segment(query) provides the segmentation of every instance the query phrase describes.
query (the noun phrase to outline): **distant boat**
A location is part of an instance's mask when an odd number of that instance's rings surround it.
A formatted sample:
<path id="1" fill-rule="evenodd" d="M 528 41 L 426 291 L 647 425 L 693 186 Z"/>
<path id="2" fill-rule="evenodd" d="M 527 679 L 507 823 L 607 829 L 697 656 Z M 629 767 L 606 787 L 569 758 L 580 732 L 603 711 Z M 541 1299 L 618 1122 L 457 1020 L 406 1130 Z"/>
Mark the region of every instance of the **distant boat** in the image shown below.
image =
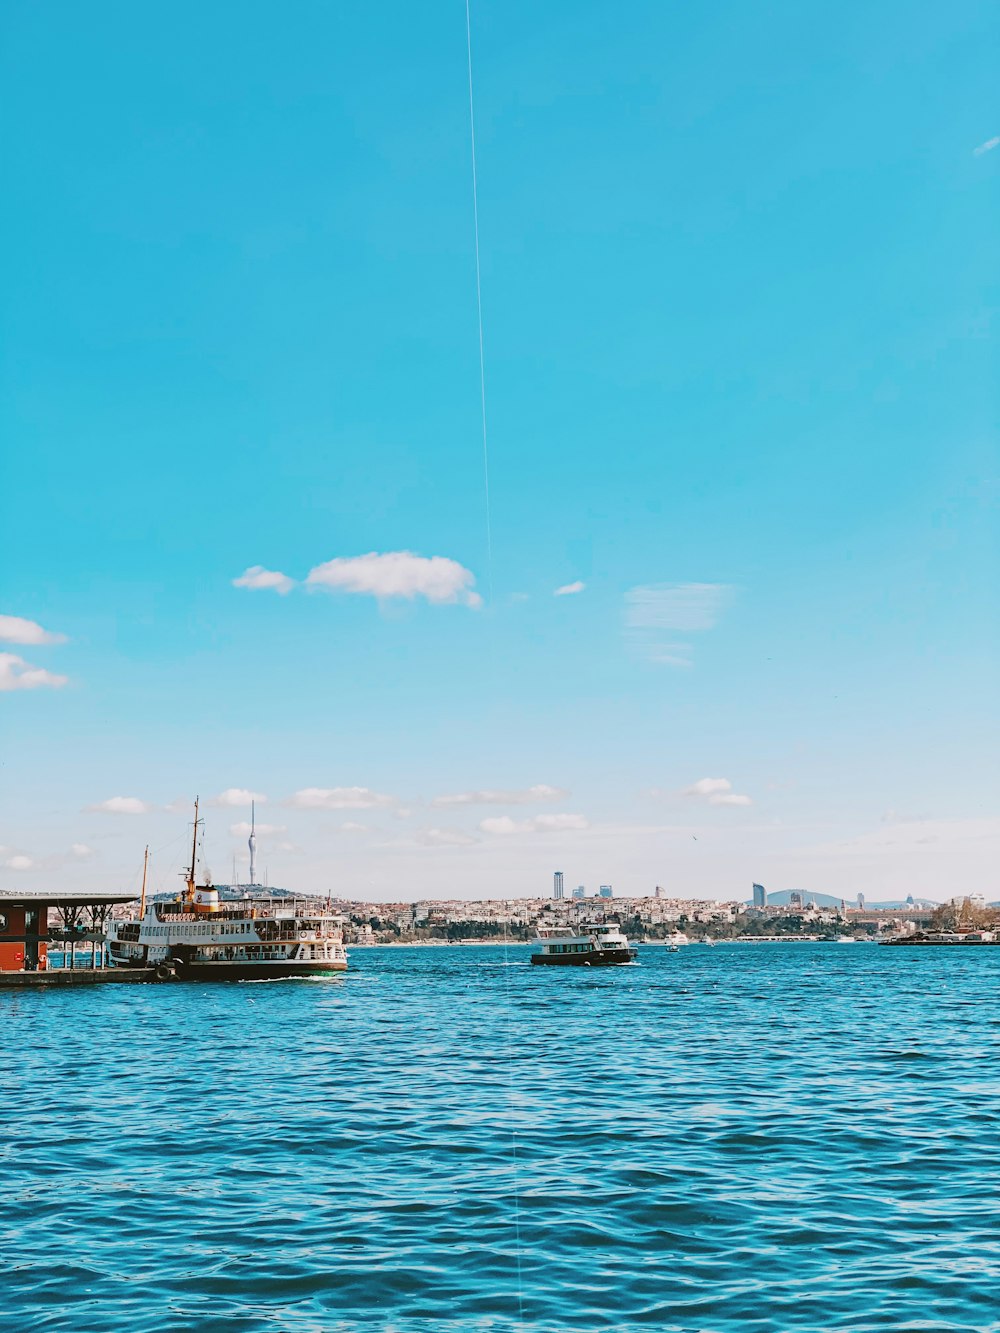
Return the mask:
<path id="1" fill-rule="evenodd" d="M 616 924 L 584 924 L 577 929 L 569 927 L 540 927 L 536 938 L 542 949 L 531 955 L 531 964 L 566 966 L 610 966 L 632 963 L 637 957 L 637 949 L 632 946 Z"/>

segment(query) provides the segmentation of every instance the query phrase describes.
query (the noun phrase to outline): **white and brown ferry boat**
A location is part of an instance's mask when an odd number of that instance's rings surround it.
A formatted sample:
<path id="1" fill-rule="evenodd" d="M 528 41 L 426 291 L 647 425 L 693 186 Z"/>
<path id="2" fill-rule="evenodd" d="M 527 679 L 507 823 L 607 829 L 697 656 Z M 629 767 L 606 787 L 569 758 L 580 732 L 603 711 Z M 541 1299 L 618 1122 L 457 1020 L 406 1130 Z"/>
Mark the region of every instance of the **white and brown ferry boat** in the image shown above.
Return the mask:
<path id="1" fill-rule="evenodd" d="M 158 980 L 252 980 L 309 976 L 345 971 L 348 964 L 339 917 L 312 901 L 271 897 L 251 884 L 242 898 L 223 901 L 218 889 L 209 884 L 197 887 L 195 879 L 199 803 L 195 802 L 195 832 L 185 890 L 173 900 L 145 902 L 145 871 L 138 915 L 107 922 L 106 960 L 109 966 L 153 969 Z M 251 863 L 253 867 L 254 837 L 251 833 Z"/>
<path id="2" fill-rule="evenodd" d="M 631 945 L 617 924 L 609 923 L 584 924 L 577 928 L 566 926 L 539 927 L 537 941 L 542 948 L 531 955 L 531 964 L 563 966 L 603 966 L 629 964 L 637 959 L 637 949 Z"/>

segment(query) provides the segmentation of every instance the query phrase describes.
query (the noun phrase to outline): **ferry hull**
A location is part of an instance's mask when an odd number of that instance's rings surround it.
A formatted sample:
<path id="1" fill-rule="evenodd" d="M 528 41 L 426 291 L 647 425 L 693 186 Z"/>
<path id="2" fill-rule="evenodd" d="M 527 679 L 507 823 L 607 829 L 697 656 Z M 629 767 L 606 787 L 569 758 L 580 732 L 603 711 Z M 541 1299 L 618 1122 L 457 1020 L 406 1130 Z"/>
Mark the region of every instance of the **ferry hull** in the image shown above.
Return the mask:
<path id="1" fill-rule="evenodd" d="M 223 963 L 162 963 L 144 969 L 150 980 L 165 981 L 169 980 L 224 982 L 249 981 L 311 977 L 341 973 L 347 970 L 348 964 L 343 960 L 328 961 L 278 962 L 257 963 L 251 962 Z M 121 965 L 112 964 L 108 971 L 125 970 Z"/>
<path id="2" fill-rule="evenodd" d="M 623 965 L 635 961 L 636 953 L 629 949 L 601 950 L 583 954 L 548 954 L 536 953 L 531 955 L 531 963 L 539 965 L 589 967 Z"/>
<path id="3" fill-rule="evenodd" d="M 341 973 L 347 970 L 347 962 L 335 960 L 326 962 L 280 962 L 260 963 L 244 962 L 229 964 L 203 963 L 183 964 L 176 968 L 176 979 L 184 981 L 248 981 L 312 977 Z"/>

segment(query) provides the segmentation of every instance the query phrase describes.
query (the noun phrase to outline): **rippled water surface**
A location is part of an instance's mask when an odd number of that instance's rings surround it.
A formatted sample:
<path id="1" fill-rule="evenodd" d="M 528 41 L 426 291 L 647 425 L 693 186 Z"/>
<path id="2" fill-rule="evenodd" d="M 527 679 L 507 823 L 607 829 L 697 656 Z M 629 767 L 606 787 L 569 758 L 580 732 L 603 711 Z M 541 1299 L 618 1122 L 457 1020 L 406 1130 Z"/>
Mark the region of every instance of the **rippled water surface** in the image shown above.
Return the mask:
<path id="1" fill-rule="evenodd" d="M 723 1333 L 774 1330 L 1000 1330 L 1000 1012 L 1000 949 L 916 950 L 788 944 L 641 949 L 639 965 L 603 971 L 530 968 L 525 947 L 484 947 L 353 950 L 351 973 L 335 980 L 233 985 L 108 986 L 69 992 L 0 992 L 4 1052 L 0 1093 L 0 1324 L 9 1329 L 261 1331 L 663 1329 Z"/>

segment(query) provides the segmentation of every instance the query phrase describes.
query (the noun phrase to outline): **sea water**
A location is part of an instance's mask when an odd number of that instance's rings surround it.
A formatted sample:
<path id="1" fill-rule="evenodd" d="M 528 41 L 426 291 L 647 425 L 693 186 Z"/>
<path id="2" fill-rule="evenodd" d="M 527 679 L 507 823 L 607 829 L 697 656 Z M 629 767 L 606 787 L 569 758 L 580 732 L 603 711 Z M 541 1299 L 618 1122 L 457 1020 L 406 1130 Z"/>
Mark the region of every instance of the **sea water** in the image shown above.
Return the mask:
<path id="1" fill-rule="evenodd" d="M 788 943 L 641 950 L 637 966 L 598 970 L 530 967 L 526 946 L 354 949 L 348 975 L 323 981 L 125 986 L 0 993 L 3 1056 L 0 1095 L 0 1326 L 11 1331 L 329 1333 L 341 1330 L 673 1330 L 738 1333 L 792 1330 L 1000 1330 L 1000 948 L 909 949 Z"/>

